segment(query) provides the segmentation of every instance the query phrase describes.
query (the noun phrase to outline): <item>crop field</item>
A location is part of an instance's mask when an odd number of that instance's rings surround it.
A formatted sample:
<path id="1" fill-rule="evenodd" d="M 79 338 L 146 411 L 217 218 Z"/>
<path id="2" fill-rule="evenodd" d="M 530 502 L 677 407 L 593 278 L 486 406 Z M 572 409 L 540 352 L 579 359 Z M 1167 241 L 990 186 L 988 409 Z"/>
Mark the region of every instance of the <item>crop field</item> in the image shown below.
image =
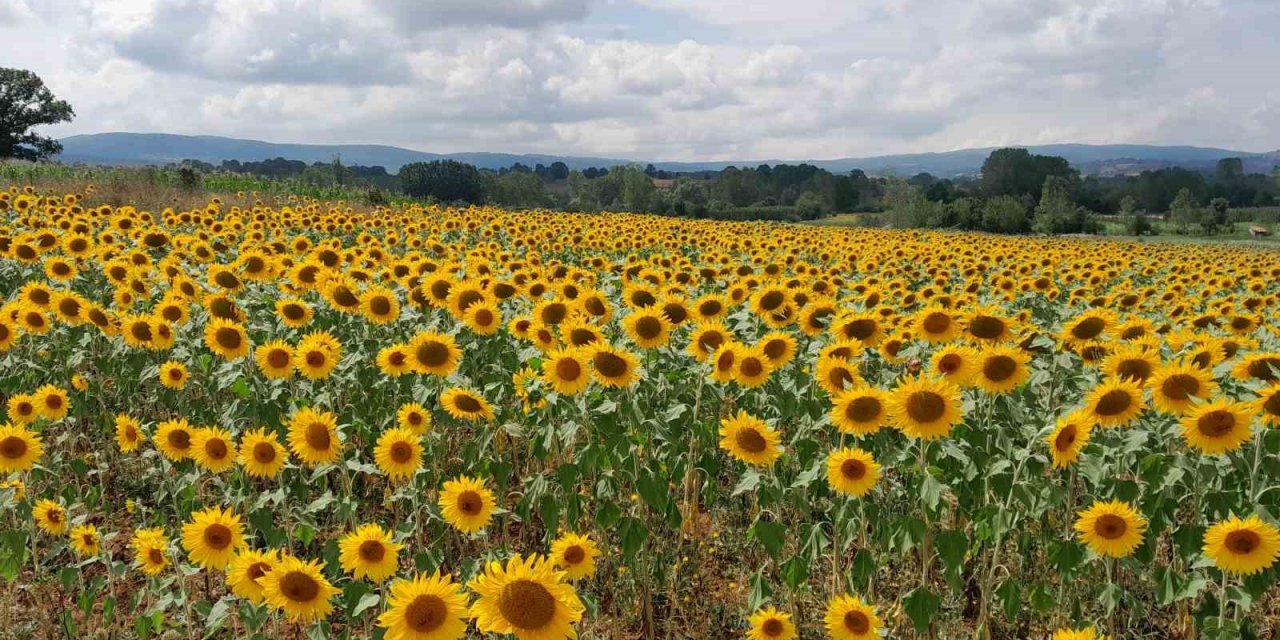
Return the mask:
<path id="1" fill-rule="evenodd" d="M 397 204 L 388 208 L 286 195 L 221 194 L 192 207 L 107 203 L 87 184 L 66 193 L 17 185 L 0 192 L 0 596 L 0 638 L 698 639 L 1039 638 L 1054 640 L 1277 637 L 1280 492 L 1280 252 L 1256 246 L 1094 240 L 691 220 L 622 213 L 582 214 Z"/>

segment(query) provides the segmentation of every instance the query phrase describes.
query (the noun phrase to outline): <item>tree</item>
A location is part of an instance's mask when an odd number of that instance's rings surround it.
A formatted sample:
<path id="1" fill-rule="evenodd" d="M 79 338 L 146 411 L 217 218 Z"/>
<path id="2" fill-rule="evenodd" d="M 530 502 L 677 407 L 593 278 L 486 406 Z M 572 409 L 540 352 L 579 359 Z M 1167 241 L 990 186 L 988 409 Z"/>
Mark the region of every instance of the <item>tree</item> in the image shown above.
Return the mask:
<path id="1" fill-rule="evenodd" d="M 460 201 L 470 203 L 480 203 L 483 199 L 483 191 L 480 173 L 475 166 L 452 160 L 438 160 L 427 163 L 419 162 L 407 164 L 401 167 L 399 174 L 402 189 L 406 194 L 416 197 L 432 197 L 443 202 Z"/>
<path id="2" fill-rule="evenodd" d="M 1002 195 L 990 199 L 983 205 L 982 220 L 982 226 L 984 230 L 1001 233 L 1020 233 L 1028 231 L 1030 226 L 1026 213 L 1026 208 L 1021 199 L 1010 195 Z"/>
<path id="3" fill-rule="evenodd" d="M 1190 225 L 1200 221 L 1200 206 L 1189 188 L 1180 189 L 1170 206 L 1170 221 L 1174 223 L 1180 231 L 1185 232 Z"/>
<path id="4" fill-rule="evenodd" d="M 1229 182 L 1237 180 L 1244 177 L 1244 171 L 1242 158 L 1237 157 L 1221 158 L 1217 163 L 1215 169 L 1215 181 L 1220 182 Z"/>
<path id="5" fill-rule="evenodd" d="M 1202 212 L 1200 222 L 1205 232 L 1212 235 L 1224 231 L 1229 231 L 1232 224 L 1230 218 L 1230 205 L 1228 199 L 1219 197 L 1211 200 L 1208 209 Z"/>
<path id="6" fill-rule="evenodd" d="M 549 176 L 552 181 L 559 181 L 567 179 L 570 171 L 567 165 L 561 161 L 556 161 L 551 164 L 549 168 Z"/>
<path id="7" fill-rule="evenodd" d="M 1021 148 L 1004 148 L 993 151 L 984 162 L 981 171 L 981 182 L 983 190 L 988 196 L 1010 195 L 1020 197 L 1029 196 L 1032 202 L 1039 201 L 1041 194 L 1041 189 L 1047 177 L 1058 176 L 1068 179 L 1073 191 L 1080 178 L 1078 172 L 1070 167 L 1066 159 L 1056 156 L 1033 155 L 1028 150 Z"/>
<path id="8" fill-rule="evenodd" d="M 1045 179 L 1041 192 L 1041 198 L 1034 212 L 1033 230 L 1041 233 L 1052 234 L 1093 232 L 1095 229 L 1088 211 L 1076 205 L 1068 192 L 1069 184 L 1066 178 L 1059 176 L 1050 176 Z"/>
<path id="9" fill-rule="evenodd" d="M 38 135 L 30 131 L 32 127 L 71 121 L 75 114 L 69 104 L 63 100 L 58 100 L 35 73 L 21 69 L 0 68 L 0 158 L 14 158 L 33 161 L 43 160 L 62 152 L 62 145 L 54 139 Z"/>

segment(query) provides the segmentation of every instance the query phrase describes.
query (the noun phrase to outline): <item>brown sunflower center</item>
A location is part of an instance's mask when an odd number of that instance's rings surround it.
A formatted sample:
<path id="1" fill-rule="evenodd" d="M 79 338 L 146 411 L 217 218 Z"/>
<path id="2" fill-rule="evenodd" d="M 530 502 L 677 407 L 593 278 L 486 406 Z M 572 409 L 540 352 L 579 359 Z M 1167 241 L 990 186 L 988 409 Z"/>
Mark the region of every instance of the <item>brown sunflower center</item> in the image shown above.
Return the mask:
<path id="1" fill-rule="evenodd" d="M 1280 369 L 1280 357 L 1262 357 L 1252 361 L 1247 368 L 1249 375 L 1256 379 L 1268 381 L 1278 379 L 1272 369 Z"/>
<path id="2" fill-rule="evenodd" d="M 781 635 L 784 631 L 785 627 L 782 621 L 776 618 L 770 618 L 763 623 L 761 629 L 764 634 L 769 637 L 773 637 Z"/>
<path id="3" fill-rule="evenodd" d="M 392 305 L 389 300 L 383 296 L 374 296 L 369 303 L 369 308 L 374 315 L 381 316 L 390 315 Z"/>
<path id="4" fill-rule="evenodd" d="M 405 622 L 408 627 L 419 633 L 427 634 L 442 626 L 446 621 L 449 609 L 440 597 L 428 594 L 418 595 L 406 608 L 404 615 Z"/>
<path id="5" fill-rule="evenodd" d="M 226 442 L 219 438 L 213 438 L 206 441 L 204 449 L 207 456 L 214 460 L 221 460 L 227 457 L 229 450 Z"/>
<path id="6" fill-rule="evenodd" d="M 275 448 L 269 442 L 259 442 L 253 447 L 252 452 L 255 461 L 261 464 L 268 464 L 276 461 L 276 453 Z"/>
<path id="7" fill-rule="evenodd" d="M 742 360 L 740 366 L 740 370 L 745 377 L 754 378 L 759 376 L 764 373 L 764 368 L 763 364 L 758 358 L 752 357 L 747 357 Z"/>
<path id="8" fill-rule="evenodd" d="M 427 367 L 438 367 L 447 363 L 449 356 L 449 351 L 447 345 L 438 341 L 428 341 L 418 346 L 415 353 L 417 360 L 423 365 Z"/>
<path id="9" fill-rule="evenodd" d="M 1115 389 L 1108 392 L 1101 397 L 1097 403 L 1096 408 L 1096 413 L 1101 416 L 1108 417 L 1120 415 L 1130 408 L 1133 403 L 1133 399 L 1129 393 L 1122 389 Z"/>
<path id="10" fill-rule="evenodd" d="M 1263 402 L 1262 406 L 1264 413 L 1273 416 L 1280 416 L 1280 392 L 1274 392 Z"/>
<path id="11" fill-rule="evenodd" d="M 782 291 L 773 290 L 767 292 L 761 296 L 759 303 L 760 308 L 766 311 L 773 311 L 782 305 L 785 301 L 785 295 Z"/>
<path id="12" fill-rule="evenodd" d="M 28 445 L 25 439 L 17 436 L 9 436 L 0 442 L 0 456 L 10 459 L 19 459 L 26 455 L 28 449 Z"/>
<path id="13" fill-rule="evenodd" d="M 190 433 L 183 429 L 171 430 L 167 435 L 166 440 L 171 447 L 178 450 L 185 450 L 189 448 L 191 443 Z"/>
<path id="14" fill-rule="evenodd" d="M 1101 334 L 1106 329 L 1106 323 L 1102 318 L 1091 317 L 1079 322 L 1070 330 L 1073 337 L 1079 340 L 1091 340 Z"/>
<path id="15" fill-rule="evenodd" d="M 1073 446 L 1077 439 L 1077 429 L 1075 425 L 1069 424 L 1062 428 L 1054 439 L 1054 448 L 1060 452 L 1069 450 Z"/>
<path id="16" fill-rule="evenodd" d="M 477 413 L 482 410 L 482 406 L 477 399 L 467 394 L 463 394 L 456 397 L 454 401 L 456 408 L 465 413 Z"/>
<path id="17" fill-rule="evenodd" d="M 723 334 L 717 331 L 707 331 L 698 336 L 697 341 L 699 346 L 704 350 L 708 352 L 712 352 L 718 349 L 724 342 L 725 338 Z"/>
<path id="18" fill-rule="evenodd" d="M 386 548 L 380 541 L 374 540 L 366 540 L 359 545 L 358 550 L 358 555 L 364 562 L 375 563 L 382 561 L 386 554 Z"/>
<path id="19" fill-rule="evenodd" d="M 860 319 L 847 323 L 844 327 L 844 333 L 847 338 L 859 340 L 865 340 L 873 335 L 878 327 L 877 321 L 870 319 Z"/>
<path id="20" fill-rule="evenodd" d="M 1151 375 L 1153 370 L 1151 363 L 1146 360 L 1138 358 L 1123 360 L 1117 367 L 1117 375 L 1122 378 L 1127 378 L 1139 381 L 1144 383 Z"/>
<path id="21" fill-rule="evenodd" d="M 1180 373 L 1168 377 L 1161 384 L 1161 393 L 1167 397 L 1174 400 L 1185 400 L 1194 395 L 1200 395 L 1200 384 L 1197 378 L 1188 374 Z"/>
<path id="22" fill-rule="evenodd" d="M 340 285 L 333 290 L 332 297 L 335 302 L 341 307 L 348 308 L 354 307 L 359 304 L 359 299 L 346 285 Z"/>
<path id="23" fill-rule="evenodd" d="M 925 332 L 931 334 L 942 334 L 949 330 L 951 323 L 951 319 L 949 315 L 941 312 L 934 312 L 926 315 L 922 323 L 922 327 Z"/>
<path id="24" fill-rule="evenodd" d="M 839 389 L 843 389 L 849 386 L 853 383 L 854 379 L 853 375 L 846 366 L 836 366 L 831 369 L 827 377 L 828 381 L 833 388 Z"/>
<path id="25" fill-rule="evenodd" d="M 1094 526 L 1094 531 L 1098 536 L 1107 540 L 1115 540 L 1124 536 L 1128 529 L 1128 525 L 1125 519 L 1118 515 L 1112 514 L 1104 514 L 1097 519 Z"/>
<path id="26" fill-rule="evenodd" d="M 153 336 L 149 323 L 140 321 L 138 322 L 131 323 L 129 330 L 131 335 L 137 340 L 141 342 L 148 342 L 152 340 Z"/>
<path id="27" fill-rule="evenodd" d="M 582 376 L 583 372 L 581 364 L 574 358 L 563 358 L 556 362 L 555 369 L 558 379 L 567 382 L 577 381 Z"/>
<path id="28" fill-rule="evenodd" d="M 1016 373 L 1018 366 L 1017 361 L 1013 358 L 1006 355 L 997 355 L 986 358 L 983 364 L 983 375 L 989 380 L 993 382 L 1003 382 L 1009 379 Z"/>
<path id="29" fill-rule="evenodd" d="M 735 441 L 738 447 L 749 453 L 756 454 L 763 452 L 768 447 L 768 442 L 760 432 L 752 428 L 742 428 L 735 434 Z"/>
<path id="30" fill-rule="evenodd" d="M 246 574 L 250 579 L 255 581 L 267 574 L 270 570 L 270 565 L 263 562 L 254 562 L 246 570 Z"/>
<path id="31" fill-rule="evenodd" d="M 541 629 L 553 620 L 556 610 L 556 600 L 546 587 L 532 580 L 522 579 L 511 582 L 505 586 L 498 597 L 498 607 L 504 619 L 517 628 L 524 630 Z"/>
<path id="32" fill-rule="evenodd" d="M 232 350 L 239 349 L 242 344 L 242 338 L 240 332 L 234 328 L 228 327 L 216 329 L 214 342 L 225 349 Z"/>
<path id="33" fill-rule="evenodd" d="M 225 549 L 231 545 L 232 539 L 232 531 L 225 525 L 218 523 L 207 525 L 203 532 L 203 539 L 205 544 L 212 549 L 220 551 Z"/>
<path id="34" fill-rule="evenodd" d="M 882 405 L 879 399 L 869 396 L 857 397 L 845 407 L 845 416 L 853 422 L 862 423 L 870 422 L 878 417 L 881 413 L 883 409 Z"/>
<path id="35" fill-rule="evenodd" d="M 495 323 L 495 317 L 492 311 L 488 309 L 482 308 L 475 312 L 474 316 L 474 321 L 478 327 L 489 327 Z"/>
<path id="36" fill-rule="evenodd" d="M 299 304 L 285 304 L 281 309 L 282 315 L 289 320 L 299 320 L 305 317 L 305 309 Z"/>
<path id="37" fill-rule="evenodd" d="M 870 629 L 870 622 L 866 614 L 860 611 L 848 611 L 843 618 L 843 622 L 846 629 L 855 634 L 866 634 Z"/>
<path id="38" fill-rule="evenodd" d="M 480 514 L 483 509 L 483 500 L 479 493 L 473 490 L 468 490 L 461 493 L 457 498 L 457 504 L 459 511 L 468 516 L 475 516 Z"/>
<path id="39" fill-rule="evenodd" d="M 662 323 L 658 318 L 650 316 L 646 316 L 639 319 L 635 325 L 636 333 L 642 338 L 647 340 L 657 338 L 662 332 Z"/>
<path id="40" fill-rule="evenodd" d="M 283 349 L 273 349 L 268 354 L 266 359 L 270 367 L 274 369 L 282 369 L 288 367 L 291 361 L 290 354 Z"/>
<path id="41" fill-rule="evenodd" d="M 330 448 L 331 442 L 331 437 L 329 432 L 328 425 L 318 422 L 313 422 L 306 427 L 304 434 L 304 438 L 308 446 L 319 451 L 326 451 Z"/>
<path id="42" fill-rule="evenodd" d="M 1219 438 L 1231 433 L 1234 429 L 1237 421 L 1231 412 L 1223 410 L 1215 410 L 1206 413 L 1199 417 L 1197 421 L 1197 428 L 1201 434 L 1210 438 Z"/>
<path id="43" fill-rule="evenodd" d="M 1241 555 L 1248 555 L 1260 547 L 1262 543 L 1262 539 L 1258 533 L 1252 530 L 1242 529 L 1228 533 L 1224 541 L 1224 546 L 1232 552 Z"/>
<path id="44" fill-rule="evenodd" d="M 310 603 L 320 595 L 320 584 L 312 577 L 303 571 L 293 570 L 285 574 L 280 580 L 280 591 L 288 600 L 299 603 Z"/>
<path id="45" fill-rule="evenodd" d="M 619 377 L 627 373 L 628 367 L 627 361 L 623 358 L 613 353 L 605 351 L 597 352 L 593 357 L 593 363 L 600 374 L 608 378 L 614 378 Z"/>
<path id="46" fill-rule="evenodd" d="M 848 480 L 859 480 L 865 477 L 867 473 L 867 466 L 861 460 L 853 459 L 847 459 L 841 463 L 840 472 L 843 477 Z"/>
<path id="47" fill-rule="evenodd" d="M 317 350 L 313 350 L 306 353 L 305 357 L 305 361 L 308 366 L 312 368 L 321 368 L 327 363 L 327 357 L 324 352 Z"/>
<path id="48" fill-rule="evenodd" d="M 946 411 L 946 400 L 938 393 L 926 390 L 913 392 L 905 402 L 907 415 L 914 421 L 922 423 L 932 423 L 942 418 Z"/>
<path id="49" fill-rule="evenodd" d="M 571 565 L 576 565 L 584 561 L 586 557 L 586 551 L 579 545 L 573 545 L 564 550 L 562 557 L 565 563 Z"/>
<path id="50" fill-rule="evenodd" d="M 1006 326 L 1002 319 L 991 316 L 980 315 L 972 318 L 969 323 L 968 328 L 970 333 L 977 338 L 987 340 L 992 340 L 997 338 L 1004 334 Z"/>
<path id="51" fill-rule="evenodd" d="M 407 463 L 412 459 L 413 453 L 412 447 L 408 442 L 398 441 L 392 444 L 389 451 L 389 456 L 396 464 L 403 464 Z"/>
<path id="52" fill-rule="evenodd" d="M 960 355 L 953 353 L 948 353 L 939 358 L 937 366 L 938 371 L 946 375 L 952 374 L 962 368 L 963 364 L 963 359 Z"/>
<path id="53" fill-rule="evenodd" d="M 148 558 L 151 564 L 159 565 L 164 563 L 164 556 L 162 550 L 154 547 L 148 550 Z"/>

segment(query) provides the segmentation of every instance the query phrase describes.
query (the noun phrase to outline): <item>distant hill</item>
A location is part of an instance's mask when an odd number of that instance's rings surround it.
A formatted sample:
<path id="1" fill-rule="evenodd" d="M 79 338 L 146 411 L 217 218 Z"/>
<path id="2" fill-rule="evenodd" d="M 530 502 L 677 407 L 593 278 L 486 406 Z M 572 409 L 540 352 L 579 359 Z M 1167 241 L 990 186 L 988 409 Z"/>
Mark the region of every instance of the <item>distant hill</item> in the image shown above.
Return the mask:
<path id="1" fill-rule="evenodd" d="M 700 162 L 671 162 L 538 154 L 474 153 L 437 154 L 384 145 L 328 145 L 288 144 L 210 136 L 190 136 L 167 134 L 107 133 L 71 136 L 61 140 L 65 148 L 59 159 L 69 163 L 128 165 L 167 164 L 190 158 L 216 164 L 224 160 L 255 161 L 278 157 L 309 162 L 329 162 L 336 154 L 348 165 L 383 166 L 393 173 L 406 163 L 451 158 L 488 169 L 506 168 L 518 162 L 530 166 L 561 161 L 574 170 L 633 163 L 648 164 L 667 171 L 717 171 L 728 166 L 753 167 L 758 165 L 807 162 L 839 174 L 858 168 L 870 174 L 913 175 L 924 171 L 943 178 L 977 174 L 985 158 L 996 147 L 965 149 L 946 152 L 814 160 L 759 160 Z M 1280 151 L 1259 154 L 1214 148 L 1184 146 L 1058 144 L 1026 146 L 1032 153 L 1062 156 L 1086 174 L 1118 175 L 1171 166 L 1210 169 L 1223 157 L 1242 157 L 1246 172 L 1269 172 L 1280 163 Z"/>

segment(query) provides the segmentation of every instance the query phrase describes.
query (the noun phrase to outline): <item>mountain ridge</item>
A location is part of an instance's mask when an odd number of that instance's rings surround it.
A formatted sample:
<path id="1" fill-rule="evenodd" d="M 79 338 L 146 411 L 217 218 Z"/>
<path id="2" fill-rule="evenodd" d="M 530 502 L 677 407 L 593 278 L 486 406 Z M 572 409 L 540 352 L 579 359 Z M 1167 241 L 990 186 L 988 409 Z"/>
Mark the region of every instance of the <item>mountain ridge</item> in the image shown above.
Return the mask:
<path id="1" fill-rule="evenodd" d="M 486 152 L 434 153 L 393 146 L 372 144 L 338 145 L 282 143 L 217 136 L 194 136 L 158 133 L 110 132 L 69 136 L 60 140 L 65 147 L 58 160 L 70 163 L 121 165 L 161 165 L 191 159 L 217 164 L 224 160 L 257 161 L 278 157 L 308 162 L 329 161 L 337 154 L 349 165 L 383 166 L 392 173 L 409 162 L 455 159 L 486 169 L 500 169 L 518 162 L 531 166 L 561 161 L 574 170 L 630 164 L 652 164 L 658 169 L 670 171 L 717 171 L 729 166 L 752 167 L 762 164 L 807 163 L 841 174 L 857 168 L 871 174 L 913 175 L 924 171 L 942 178 L 976 174 L 985 158 L 995 147 L 969 148 L 949 151 L 826 159 L 789 160 L 689 161 L 647 161 L 591 156 Z M 1168 166 L 1208 169 L 1223 157 L 1241 157 L 1247 172 L 1268 172 L 1280 163 L 1280 150 L 1260 153 L 1184 145 L 1166 145 L 1065 143 L 1042 145 L 1005 145 L 1026 148 L 1033 153 L 1062 156 L 1086 174 L 1118 174 Z"/>

